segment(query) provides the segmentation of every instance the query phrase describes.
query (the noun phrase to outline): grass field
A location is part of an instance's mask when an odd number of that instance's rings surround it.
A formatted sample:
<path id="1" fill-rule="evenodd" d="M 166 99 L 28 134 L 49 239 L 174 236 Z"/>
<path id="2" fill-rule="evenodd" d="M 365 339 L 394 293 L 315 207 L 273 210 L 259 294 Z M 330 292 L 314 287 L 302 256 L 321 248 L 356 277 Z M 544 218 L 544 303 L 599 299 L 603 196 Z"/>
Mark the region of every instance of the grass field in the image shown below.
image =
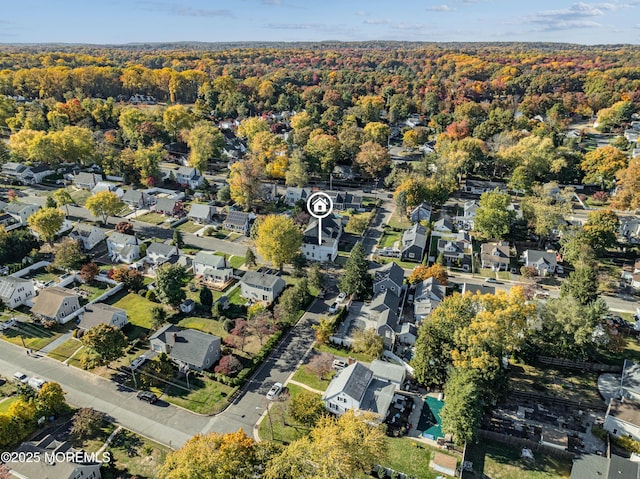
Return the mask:
<path id="1" fill-rule="evenodd" d="M 386 437 L 387 453 L 387 457 L 381 461 L 381 465 L 420 479 L 434 479 L 442 474 L 429 469 L 429 464 L 431 459 L 436 451 L 446 453 L 443 451 L 418 442 L 408 438 L 394 438 Z"/>
<path id="2" fill-rule="evenodd" d="M 295 381 L 305 384 L 310 387 L 317 390 L 321 391 L 325 391 L 335 373 L 333 372 L 327 375 L 325 379 L 321 379 L 315 374 L 307 371 L 306 365 L 302 365 L 296 372 L 292 378 Z"/>
<path id="3" fill-rule="evenodd" d="M 467 460 L 473 461 L 474 473 L 465 473 L 464 479 L 488 478 L 495 479 L 557 479 L 570 477 L 570 472 L 572 464 L 570 460 L 563 460 L 548 454 L 534 453 L 535 461 L 531 462 L 520 458 L 520 449 L 504 444 L 486 440 L 482 440 L 477 444 L 470 446 L 467 451 Z"/>
<path id="4" fill-rule="evenodd" d="M 187 222 L 182 224 L 175 228 L 178 230 L 185 233 L 194 233 L 198 231 L 204 227 L 204 226 L 191 221 L 187 221 Z"/>
<path id="5" fill-rule="evenodd" d="M 183 328 L 191 328 L 218 336 L 223 339 L 227 337 L 229 333 L 226 332 L 223 327 L 221 322 L 216 320 L 198 317 L 188 317 L 181 320 L 177 325 Z"/>
<path id="6" fill-rule="evenodd" d="M 130 341 L 134 339 L 146 336 L 149 331 L 152 327 L 151 312 L 151 308 L 156 304 L 137 294 L 133 293 L 129 293 L 122 297 L 117 296 L 113 299 L 117 299 L 113 306 L 126 310 L 128 315 L 129 323 L 123 330 Z"/>
<path id="7" fill-rule="evenodd" d="M 20 322 L 18 330 L 12 329 L 5 331 L 1 337 L 6 340 L 14 344 L 35 350 L 36 351 L 41 349 L 56 339 L 64 333 L 70 331 L 73 327 L 75 323 L 72 321 L 65 325 L 56 327 L 55 329 L 50 330 L 36 324 Z"/>
<path id="8" fill-rule="evenodd" d="M 73 355 L 82 345 L 80 341 L 74 338 L 70 338 L 62 344 L 49 353 L 48 356 L 59 361 L 63 362 Z"/>
<path id="9" fill-rule="evenodd" d="M 402 232 L 396 232 L 388 229 L 384 231 L 384 232 L 378 244 L 379 247 L 393 247 L 396 242 L 401 241 L 402 236 Z"/>
<path id="10" fill-rule="evenodd" d="M 4 414 L 8 412 L 10 405 L 19 399 L 19 396 L 14 396 L 1 401 L 0 402 L 0 414 Z"/>
<path id="11" fill-rule="evenodd" d="M 224 385 L 205 377 L 201 378 L 190 377 L 189 382 L 191 387 L 191 391 L 176 387 L 169 388 L 168 392 L 162 398 L 171 403 L 201 414 L 214 414 L 221 411 L 227 402 L 227 398 L 235 392 L 236 388 Z M 180 384 L 186 385 L 184 381 L 179 381 Z"/>
<path id="12" fill-rule="evenodd" d="M 358 361 L 367 363 L 371 363 L 371 358 L 363 353 L 355 353 L 351 351 L 347 350 L 338 349 L 324 344 L 316 344 L 313 349 L 320 352 L 326 352 L 332 354 L 336 356 L 349 358 L 349 357 L 353 358 Z"/>
<path id="13" fill-rule="evenodd" d="M 243 256 L 239 256 L 233 255 L 229 260 L 229 262 L 230 266 L 236 269 L 240 268 L 245 262 L 246 260 L 247 259 Z"/>
<path id="14" fill-rule="evenodd" d="M 269 413 L 260 424 L 258 432 L 261 439 L 268 440 L 273 440 L 277 442 L 289 443 L 295 440 L 305 436 L 310 432 L 311 428 L 301 424 L 291 417 L 288 413 L 288 403 L 287 396 L 283 394 L 276 401 L 272 401 Z M 294 397 L 305 389 L 294 384 L 288 384 L 287 389 L 290 397 Z"/>
<path id="15" fill-rule="evenodd" d="M 91 196 L 91 192 L 87 190 L 81 189 L 83 190 L 76 190 L 71 189 L 69 192 L 71 197 L 75 203 L 81 206 L 85 204 L 87 199 Z"/>
<path id="16" fill-rule="evenodd" d="M 398 211 L 397 207 L 392 213 L 388 223 L 390 227 L 395 228 L 403 229 L 407 229 L 411 227 L 411 223 L 409 222 L 408 218 L 404 217 L 401 220 Z"/>
<path id="17" fill-rule="evenodd" d="M 138 221 L 140 221 L 156 225 L 158 225 L 166 221 L 168 219 L 165 216 L 157 213 L 151 213 L 151 212 L 140 216 L 135 219 Z"/>

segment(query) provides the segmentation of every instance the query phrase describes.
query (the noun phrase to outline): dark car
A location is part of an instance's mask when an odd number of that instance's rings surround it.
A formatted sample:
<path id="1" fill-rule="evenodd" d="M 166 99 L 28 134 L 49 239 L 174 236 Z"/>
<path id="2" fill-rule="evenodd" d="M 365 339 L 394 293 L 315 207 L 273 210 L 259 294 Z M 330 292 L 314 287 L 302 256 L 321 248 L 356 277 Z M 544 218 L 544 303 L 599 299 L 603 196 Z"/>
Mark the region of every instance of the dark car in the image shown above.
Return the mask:
<path id="1" fill-rule="evenodd" d="M 145 401 L 151 404 L 155 403 L 158 399 L 158 397 L 154 393 L 147 391 L 141 391 L 137 393 L 137 398 L 142 401 Z"/>

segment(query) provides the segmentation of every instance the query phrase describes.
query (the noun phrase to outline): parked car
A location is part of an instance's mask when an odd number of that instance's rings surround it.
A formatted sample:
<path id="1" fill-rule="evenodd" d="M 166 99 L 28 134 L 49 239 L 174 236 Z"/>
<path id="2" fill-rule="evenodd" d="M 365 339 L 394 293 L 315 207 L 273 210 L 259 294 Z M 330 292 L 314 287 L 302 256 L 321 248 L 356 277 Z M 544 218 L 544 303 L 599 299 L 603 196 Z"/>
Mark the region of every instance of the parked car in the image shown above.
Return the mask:
<path id="1" fill-rule="evenodd" d="M 158 399 L 158 397 L 153 393 L 149 391 L 139 391 L 136 396 L 139 400 L 147 402 L 151 404 L 155 403 Z"/>
<path id="2" fill-rule="evenodd" d="M 332 364 L 332 367 L 335 369 L 340 370 L 345 368 L 349 365 L 348 364 L 347 362 L 343 360 L 335 359 Z"/>
<path id="3" fill-rule="evenodd" d="M 147 359 L 145 355 L 141 355 L 133 360 L 130 365 L 130 368 L 133 370 L 137 369 L 137 368 L 143 364 L 146 360 Z"/>
<path id="4" fill-rule="evenodd" d="M 484 281 L 484 282 L 489 283 L 497 283 L 496 279 L 492 278 L 486 278 Z"/>
<path id="5" fill-rule="evenodd" d="M 266 397 L 268 400 L 272 400 L 276 399 L 281 392 L 284 386 L 280 383 L 275 383 L 271 388 L 267 394 Z"/>
<path id="6" fill-rule="evenodd" d="M 33 377 L 28 380 L 28 385 L 32 387 L 33 389 L 40 390 L 47 381 L 41 378 L 35 377 Z"/>
<path id="7" fill-rule="evenodd" d="M 29 381 L 29 377 L 25 374 L 19 371 L 14 373 L 13 377 L 17 380 L 23 383 L 27 383 Z"/>
<path id="8" fill-rule="evenodd" d="M 338 295 L 337 300 L 338 301 L 336 302 L 341 303 L 346 299 L 346 293 L 342 292 Z"/>
<path id="9" fill-rule="evenodd" d="M 338 302 L 334 302 L 329 308 L 328 313 L 330 314 L 334 314 L 338 311 L 339 305 L 339 303 Z"/>
<path id="10" fill-rule="evenodd" d="M 14 318 L 12 318 L 0 324 L 0 330 L 7 330 L 7 329 L 15 327 L 17 324 L 17 320 Z"/>

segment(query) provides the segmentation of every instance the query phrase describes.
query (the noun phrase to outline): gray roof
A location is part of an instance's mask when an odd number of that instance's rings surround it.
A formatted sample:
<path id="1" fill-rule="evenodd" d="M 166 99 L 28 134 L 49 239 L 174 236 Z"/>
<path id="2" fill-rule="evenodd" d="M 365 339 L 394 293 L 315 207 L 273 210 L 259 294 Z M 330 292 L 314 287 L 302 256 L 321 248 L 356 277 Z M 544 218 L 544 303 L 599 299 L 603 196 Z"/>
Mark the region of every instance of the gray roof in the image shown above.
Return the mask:
<path id="1" fill-rule="evenodd" d="M 468 292 L 472 294 L 480 293 L 481 294 L 495 294 L 495 287 L 484 284 L 474 284 L 466 282 L 462 284 L 462 295 Z"/>
<path id="2" fill-rule="evenodd" d="M 402 240 L 403 249 L 413 246 L 418 246 L 424 250 L 426 246 L 427 240 L 427 231 L 425 227 L 417 223 L 403 233 Z"/>
<path id="3" fill-rule="evenodd" d="M 195 177 L 199 176 L 197 169 L 192 167 L 184 166 L 182 166 L 178 168 L 177 167 L 176 174 L 179 175 L 187 177 Z"/>
<path id="4" fill-rule="evenodd" d="M 322 219 L 322 244 L 328 244 L 333 243 L 338 236 L 340 236 L 342 230 L 340 221 L 338 221 L 330 216 Z M 304 232 L 303 240 L 305 243 L 318 244 L 318 226 L 319 220 L 315 218 L 311 218 L 309 223 Z"/>
<path id="5" fill-rule="evenodd" d="M 200 218 L 207 218 L 214 214 L 215 214 L 216 210 L 214 206 L 203 204 L 192 204 L 190 210 L 188 214 L 189 217 Z"/>
<path id="6" fill-rule="evenodd" d="M 192 263 L 204 264 L 203 265 L 212 267 L 216 269 L 221 269 L 226 268 L 225 258 L 212 252 L 203 251 L 199 251 L 195 256 Z"/>
<path id="7" fill-rule="evenodd" d="M 464 254 L 464 243 L 452 240 L 440 239 L 437 246 L 438 251 L 443 251 L 449 248 L 453 248 L 454 252 L 460 254 Z"/>
<path id="8" fill-rule="evenodd" d="M 324 393 L 323 398 L 330 398 L 339 394 L 343 393 L 359 401 L 362 399 L 369 383 L 372 379 L 373 375 L 372 371 L 365 366 L 358 362 L 355 362 L 337 374 L 331 382 Z"/>
<path id="9" fill-rule="evenodd" d="M 164 198 L 159 198 L 156 203 L 155 208 L 158 211 L 162 211 L 166 212 L 171 213 L 173 212 L 177 204 L 180 200 L 176 199 Z"/>
<path id="10" fill-rule="evenodd" d="M 398 308 L 400 300 L 396 293 L 393 292 L 388 289 L 376 295 L 373 299 L 370 305 L 370 309 L 381 312 L 387 309 L 391 310 L 395 313 Z"/>
<path id="11" fill-rule="evenodd" d="M 360 409 L 370 411 L 378 415 L 381 420 L 385 420 L 395 392 L 396 386 L 392 383 L 390 383 L 376 379 L 372 379 L 360 404 Z"/>
<path id="12" fill-rule="evenodd" d="M 122 233 L 115 232 L 108 236 L 107 240 L 113 243 L 119 245 L 130 244 L 137 244 L 137 238 L 133 235 L 129 235 Z"/>
<path id="13" fill-rule="evenodd" d="M 85 329 L 90 329 L 100 324 L 110 324 L 113 317 L 117 314 L 124 313 L 126 317 L 126 310 L 102 303 L 94 303 L 85 307 L 85 311 L 79 324 L 79 327 Z"/>
<path id="14" fill-rule="evenodd" d="M 422 296 L 431 297 L 440 301 L 444 299 L 446 292 L 446 288 L 437 282 L 433 276 L 417 284 L 414 296 L 416 299 Z"/>
<path id="15" fill-rule="evenodd" d="M 371 362 L 370 368 L 373 373 L 374 378 L 388 381 L 399 384 L 403 383 L 406 376 L 406 372 L 404 366 L 386 361 L 376 359 Z"/>
<path id="16" fill-rule="evenodd" d="M 96 226 L 83 223 L 77 223 L 74 227 L 73 232 L 79 236 L 84 237 L 88 237 L 96 230 L 104 232 L 105 231 Z"/>
<path id="17" fill-rule="evenodd" d="M 15 203 L 10 203 L 5 209 L 6 213 L 19 214 L 24 210 L 30 208 L 35 208 L 36 210 L 40 209 L 40 206 L 31 204 L 23 203 L 17 203 L 13 202 Z"/>
<path id="18" fill-rule="evenodd" d="M 147 248 L 147 254 L 152 253 L 162 256 L 167 257 L 167 258 L 175 254 L 176 248 L 175 246 L 164 243 L 158 242 L 152 242 Z"/>
<path id="19" fill-rule="evenodd" d="M 167 324 L 149 338 L 150 341 L 156 339 L 171 346 L 169 356 L 174 359 L 187 364 L 203 367 L 209 348 L 212 343 L 216 343 L 219 348 L 221 339 L 219 337 L 192 329 L 183 329 L 171 324 Z"/>
<path id="20" fill-rule="evenodd" d="M 94 184 L 101 180 L 101 176 L 93 173 L 84 172 L 80 172 L 74 176 L 74 183 L 89 184 Z"/>
<path id="21" fill-rule="evenodd" d="M 0 298 L 10 299 L 12 297 L 14 290 L 22 284 L 31 283 L 31 280 L 29 280 L 12 276 L 5 276 L 0 278 Z"/>
<path id="22" fill-rule="evenodd" d="M 253 271 L 248 271 L 243 277 L 241 281 L 249 286 L 257 286 L 262 287 L 273 288 L 280 282 L 285 282 L 280 276 L 264 273 Z"/>
<path id="23" fill-rule="evenodd" d="M 640 396 L 640 363 L 636 363 L 629 360 L 625 360 L 622 375 L 621 387 L 625 392 L 629 392 L 637 396 Z"/>
<path id="24" fill-rule="evenodd" d="M 143 191 L 132 189 L 128 189 L 130 190 L 126 190 L 122 197 L 122 200 L 126 202 L 126 201 L 133 202 L 139 202 L 140 200 L 145 194 Z"/>
<path id="25" fill-rule="evenodd" d="M 571 471 L 571 479 L 638 479 L 640 476 L 640 464 L 613 454 L 610 458 L 593 454 L 580 454 L 573 459 L 573 465 Z"/>
<path id="26" fill-rule="evenodd" d="M 392 261 L 381 267 L 375 271 L 374 276 L 374 282 L 379 282 L 388 279 L 397 285 L 402 286 L 404 279 L 404 271 L 397 263 Z"/>
<path id="27" fill-rule="evenodd" d="M 449 219 L 445 217 L 446 218 L 442 218 L 434 223 L 434 229 L 438 229 L 441 227 L 443 227 L 450 231 L 454 231 L 454 229 L 455 229 L 453 224 Z"/>
<path id="28" fill-rule="evenodd" d="M 490 261 L 504 263 L 509 263 L 510 253 L 510 246 L 508 242 L 498 242 L 496 243 L 485 243 L 481 245 L 481 259 L 484 261 Z"/>
<path id="29" fill-rule="evenodd" d="M 557 256 L 555 252 L 550 252 L 530 249 L 530 250 L 525 251 L 526 257 L 527 255 L 527 260 L 530 265 L 536 265 L 547 264 L 554 267 L 557 263 Z"/>
<path id="30" fill-rule="evenodd" d="M 227 216 L 224 222 L 230 224 L 243 227 L 249 220 L 249 213 L 237 211 L 230 211 Z"/>

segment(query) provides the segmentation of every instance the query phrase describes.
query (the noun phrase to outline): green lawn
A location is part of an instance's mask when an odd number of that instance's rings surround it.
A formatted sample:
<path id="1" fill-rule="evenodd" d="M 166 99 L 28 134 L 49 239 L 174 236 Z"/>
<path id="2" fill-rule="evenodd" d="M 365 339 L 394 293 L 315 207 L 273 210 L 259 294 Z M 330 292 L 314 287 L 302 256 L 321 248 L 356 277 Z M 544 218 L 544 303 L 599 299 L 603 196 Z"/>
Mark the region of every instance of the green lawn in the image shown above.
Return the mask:
<path id="1" fill-rule="evenodd" d="M 295 381 L 305 384 L 310 387 L 317 390 L 321 391 L 325 391 L 329 384 L 335 372 L 330 373 L 332 374 L 327 375 L 327 379 L 321 379 L 315 374 L 307 371 L 306 365 L 302 365 L 296 372 L 292 378 Z"/>
<path id="2" fill-rule="evenodd" d="M 507 271 L 500 271 L 496 273 L 499 280 L 507 280 L 507 281 L 511 280 L 511 273 Z"/>
<path id="3" fill-rule="evenodd" d="M 48 356 L 59 361 L 63 362 L 73 355 L 82 345 L 80 341 L 74 338 L 70 338 L 62 344 L 49 353 Z"/>
<path id="4" fill-rule="evenodd" d="M 401 241 L 402 233 L 393 231 L 390 229 L 386 229 L 378 244 L 379 247 L 393 247 L 396 242 Z"/>
<path id="5" fill-rule="evenodd" d="M 188 221 L 175 228 L 178 230 L 185 233 L 194 233 L 198 231 L 204 227 L 204 226 L 196 223 L 192 221 Z"/>
<path id="6" fill-rule="evenodd" d="M 103 294 L 109 290 L 111 286 L 107 283 L 103 282 L 95 281 L 91 283 L 86 283 L 79 285 L 79 289 L 86 292 L 90 295 L 86 298 L 89 302 L 96 299 Z"/>
<path id="7" fill-rule="evenodd" d="M 69 191 L 71 197 L 76 204 L 83 206 L 86 202 L 87 199 L 91 196 L 91 192 L 87 190 L 73 190 L 73 189 Z"/>
<path id="8" fill-rule="evenodd" d="M 262 439 L 288 443 L 307 435 L 310 431 L 311 427 L 300 424 L 288 414 L 288 402 L 287 397 L 284 393 L 276 401 L 272 401 L 269 413 L 260 424 L 258 434 Z M 297 385 L 289 384 L 287 388 L 290 397 L 294 397 L 305 389 Z"/>
<path id="9" fill-rule="evenodd" d="M 19 396 L 14 396 L 9 398 L 8 398 L 0 402 L 0 414 L 4 414 L 8 412 L 10 405 L 19 399 Z"/>
<path id="10" fill-rule="evenodd" d="M 395 228 L 403 229 L 407 229 L 411 227 L 411 224 L 406 216 L 401 219 L 398 213 L 397 207 L 393 212 L 388 223 L 390 227 Z"/>
<path id="11" fill-rule="evenodd" d="M 408 438 L 394 438 L 386 437 L 387 453 L 387 457 L 380 461 L 381 465 L 420 479 L 434 479 L 441 474 L 429 469 L 429 463 L 436 451 L 446 454 L 443 450 L 434 448 L 427 445 Z M 493 479 L 493 476 L 489 476 Z"/>
<path id="12" fill-rule="evenodd" d="M 216 320 L 198 317 L 188 317 L 181 320 L 177 325 L 184 328 L 190 328 L 212 334 L 218 336 L 223 339 L 229 335 L 224 329 L 221 322 Z"/>
<path id="13" fill-rule="evenodd" d="M 1 337 L 6 340 L 14 344 L 35 350 L 36 351 L 41 349 L 56 339 L 64 333 L 72 329 L 75 324 L 72 320 L 65 325 L 59 326 L 50 330 L 33 323 L 20 323 L 19 330 L 12 329 L 5 331 Z"/>
<path id="14" fill-rule="evenodd" d="M 157 304 L 135 293 L 129 293 L 113 304 L 114 307 L 126 309 L 130 324 L 143 328 L 148 330 L 152 328 L 151 313 L 151 308 Z"/>
<path id="15" fill-rule="evenodd" d="M 230 387 L 205 377 L 200 378 L 190 377 L 189 380 L 192 391 L 187 391 L 181 388 L 173 387 L 169 388 L 168 392 L 162 398 L 173 404 L 180 406 L 200 414 L 214 414 L 220 412 L 227 402 L 228 398 L 234 393 L 237 388 Z M 180 379 L 179 383 L 187 386 L 184 381 Z"/>
<path id="16" fill-rule="evenodd" d="M 492 479 L 556 479 L 569 477 L 572 464 L 570 460 L 559 459 L 549 454 L 534 453 L 535 461 L 531 462 L 521 459 L 519 449 L 505 444 L 487 440 L 483 440 L 478 443 L 469 447 L 467 453 L 467 459 L 473 462 L 474 474 L 465 474 L 464 479 L 488 477 Z"/>
<path id="17" fill-rule="evenodd" d="M 163 215 L 156 213 L 151 213 L 151 212 L 140 216 L 136 218 L 136 220 L 156 225 L 158 225 L 166 221 L 167 217 Z"/>
<path id="18" fill-rule="evenodd" d="M 230 232 L 226 238 L 225 238 L 226 240 L 231 242 L 242 236 L 241 234 L 233 232 Z"/>
<path id="19" fill-rule="evenodd" d="M 626 344 L 624 349 L 620 351 L 610 351 L 603 348 L 598 351 L 597 361 L 600 361 L 607 364 L 623 366 L 625 358 L 636 362 L 640 362 L 640 345 L 637 339 L 629 336 L 626 340 Z M 632 321 L 628 317 L 624 319 Z"/>
<path id="20" fill-rule="evenodd" d="M 244 305 L 247 301 L 246 299 L 241 296 L 241 288 L 242 287 L 238 286 L 237 287 L 233 289 L 230 293 L 227 293 L 228 298 L 230 303 L 238 305 Z"/>
<path id="21" fill-rule="evenodd" d="M 333 347 L 325 344 L 316 344 L 313 349 L 319 352 L 326 352 L 338 356 L 347 358 L 351 357 L 360 362 L 370 363 L 372 359 L 368 356 L 362 353 L 355 353 L 351 351 L 347 350 L 339 349 Z"/>
<path id="22" fill-rule="evenodd" d="M 244 256 L 238 256 L 234 255 L 229 259 L 229 263 L 231 267 L 237 269 L 239 268 L 245 263 L 246 259 Z"/>

